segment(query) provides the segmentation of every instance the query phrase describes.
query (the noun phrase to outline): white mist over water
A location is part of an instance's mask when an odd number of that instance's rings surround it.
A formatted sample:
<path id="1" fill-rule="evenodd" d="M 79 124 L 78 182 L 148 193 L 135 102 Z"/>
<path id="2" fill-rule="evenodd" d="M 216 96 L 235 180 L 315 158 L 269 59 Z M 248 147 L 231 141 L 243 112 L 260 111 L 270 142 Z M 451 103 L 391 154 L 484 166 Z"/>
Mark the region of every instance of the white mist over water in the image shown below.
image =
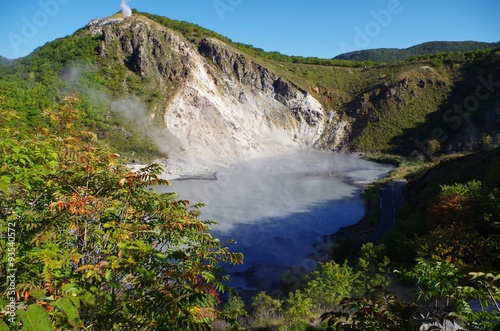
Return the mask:
<path id="1" fill-rule="evenodd" d="M 392 167 L 379 164 L 343 154 L 302 150 L 297 152 L 252 160 L 220 170 L 211 176 L 174 179 L 171 186 L 162 188 L 162 192 L 175 192 L 183 199 L 188 199 L 192 203 L 203 202 L 208 205 L 202 209 L 201 219 L 217 220 L 220 224 L 212 226 L 213 235 L 223 240 L 235 239 L 239 244 L 232 246 L 232 250 L 242 252 L 245 257 L 245 265 L 225 268 L 234 275 L 245 270 L 255 278 L 266 278 L 257 285 L 246 276 L 242 276 L 240 288 L 256 287 L 260 289 L 270 289 L 274 286 L 279 286 L 279 279 L 284 268 L 299 265 L 314 251 L 312 245 L 321 241 L 324 236 L 335 233 L 341 228 L 358 222 L 364 216 L 364 202 L 360 197 L 361 188 L 366 184 L 384 176 Z"/>
<path id="2" fill-rule="evenodd" d="M 213 176 L 195 177 L 188 177 L 172 181 L 172 185 L 165 190 L 178 193 L 181 198 L 190 200 L 192 203 L 203 202 L 208 205 L 202 210 L 204 218 L 213 218 L 221 223 L 215 227 L 216 232 L 230 233 L 235 226 L 242 223 L 250 224 L 269 218 L 285 217 L 290 214 L 307 212 L 312 207 L 329 201 L 356 197 L 362 184 L 382 176 L 388 171 L 388 167 L 347 155 L 324 152 L 302 150 L 291 153 L 247 161 L 218 171 Z"/>

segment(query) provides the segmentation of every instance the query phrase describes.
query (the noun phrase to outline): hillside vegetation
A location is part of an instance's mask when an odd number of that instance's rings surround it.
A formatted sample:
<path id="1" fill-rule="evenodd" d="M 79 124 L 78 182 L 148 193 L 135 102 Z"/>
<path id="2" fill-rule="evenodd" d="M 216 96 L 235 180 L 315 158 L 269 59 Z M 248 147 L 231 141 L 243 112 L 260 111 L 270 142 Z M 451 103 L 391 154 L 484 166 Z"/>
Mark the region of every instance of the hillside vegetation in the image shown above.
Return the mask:
<path id="1" fill-rule="evenodd" d="M 453 256 L 452 260 L 456 260 L 461 248 L 467 246 L 466 237 L 474 232 L 470 232 L 467 236 L 463 233 L 453 233 L 454 230 L 463 231 L 465 226 L 470 226 L 479 215 L 488 213 L 484 210 L 476 210 L 477 215 L 464 214 L 462 208 L 468 208 L 467 203 L 459 201 L 447 201 L 443 208 L 448 208 L 442 218 L 431 215 L 433 207 L 439 202 L 443 186 L 452 186 L 458 184 L 466 186 L 470 183 L 481 183 L 479 187 L 470 188 L 478 191 L 469 193 L 475 195 L 468 198 L 478 199 L 480 194 L 484 197 L 497 195 L 500 187 L 500 177 L 497 170 L 500 165 L 500 148 L 495 148 L 448 160 L 444 160 L 435 165 L 420 172 L 410 180 L 405 189 L 405 204 L 400 212 L 400 220 L 386 240 L 386 245 L 391 248 L 389 252 L 391 260 L 404 263 L 416 255 L 419 246 L 425 241 L 431 248 L 434 244 Z M 489 216 L 485 216 L 495 228 L 486 230 L 481 222 L 474 224 L 483 236 L 493 235 L 497 231 L 495 220 L 499 215 L 497 209 L 500 205 L 494 204 Z M 444 235 L 449 237 L 445 240 L 431 231 L 436 229 L 437 225 L 450 225 L 445 222 L 453 222 L 460 219 L 460 225 L 453 224 L 453 227 L 444 227 L 439 230 L 447 230 Z M 484 259 L 476 257 L 475 264 L 482 260 L 490 267 L 498 268 L 497 256 L 484 256 Z M 454 249 L 445 245 L 454 245 L 447 240 L 460 240 L 461 244 Z M 469 189 L 464 189 L 459 193 L 464 194 Z M 457 214 L 452 216 L 452 212 Z"/>
<path id="2" fill-rule="evenodd" d="M 176 30 L 195 44 L 208 37 L 215 37 L 233 46 L 234 50 L 272 70 L 277 74 L 317 98 L 327 111 L 332 111 L 350 124 L 344 138 L 343 149 L 355 152 L 381 152 L 409 155 L 413 152 L 428 155 L 428 140 L 439 140 L 441 152 L 472 150 L 477 147 L 485 135 L 497 142 L 499 90 L 497 86 L 500 51 L 480 50 L 454 54 L 422 55 L 408 61 L 389 64 L 361 63 L 353 61 L 336 61 L 296 57 L 264 52 L 251 46 L 234 43 L 216 33 L 195 25 L 144 13 L 163 26 Z M 21 110 L 28 122 L 36 123 L 43 108 L 54 104 L 61 93 L 78 90 L 86 103 L 84 111 L 89 117 L 88 124 L 95 125 L 112 145 L 120 148 L 127 156 L 137 155 L 149 158 L 161 154 L 147 137 L 140 137 L 138 130 L 109 110 L 109 100 L 124 95 L 138 95 L 159 121 L 163 116 L 164 104 L 169 101 L 179 83 L 177 78 L 170 82 L 169 93 L 165 94 L 155 76 L 142 76 L 134 68 L 134 63 L 123 59 L 102 56 L 101 36 L 91 36 L 83 29 L 71 36 L 48 43 L 28 56 L 3 67 L 0 82 L 11 103 L 8 107 Z M 475 89 L 485 81 L 491 81 L 487 96 L 461 113 L 453 108 L 455 104 L 466 106 L 467 96 L 474 97 Z M 330 145 L 320 146 L 327 149 Z"/>
<path id="3" fill-rule="evenodd" d="M 457 111 L 454 105 L 464 106 L 468 96 L 474 97 L 477 87 L 486 81 L 499 82 L 498 70 L 500 63 L 500 51 L 496 50 L 498 43 L 458 42 L 431 42 L 417 45 L 408 49 L 411 54 L 409 61 L 398 61 L 389 64 L 368 59 L 361 61 L 334 60 L 289 56 L 273 52 L 266 52 L 253 46 L 236 43 L 213 32 L 191 24 L 149 15 L 149 17 L 166 26 L 187 35 L 192 42 L 197 43 L 205 37 L 216 37 L 234 46 L 236 50 L 264 65 L 311 94 L 321 101 L 326 109 L 335 111 L 350 122 L 352 127 L 343 148 L 355 152 L 381 152 L 408 155 L 418 153 L 430 157 L 428 140 L 439 140 L 439 152 L 467 151 L 476 149 L 486 135 L 496 143 L 500 142 L 498 129 L 500 94 L 497 85 L 491 86 L 487 97 L 463 112 Z"/>
<path id="4" fill-rule="evenodd" d="M 407 60 L 416 56 L 448 53 L 448 54 L 490 49 L 498 49 L 500 46 L 500 42 L 492 43 L 469 41 L 456 42 L 436 41 L 424 43 L 409 47 L 405 49 L 385 48 L 355 51 L 338 55 L 335 59 L 349 60 L 354 61 L 364 61 L 391 62 L 401 60 Z"/>

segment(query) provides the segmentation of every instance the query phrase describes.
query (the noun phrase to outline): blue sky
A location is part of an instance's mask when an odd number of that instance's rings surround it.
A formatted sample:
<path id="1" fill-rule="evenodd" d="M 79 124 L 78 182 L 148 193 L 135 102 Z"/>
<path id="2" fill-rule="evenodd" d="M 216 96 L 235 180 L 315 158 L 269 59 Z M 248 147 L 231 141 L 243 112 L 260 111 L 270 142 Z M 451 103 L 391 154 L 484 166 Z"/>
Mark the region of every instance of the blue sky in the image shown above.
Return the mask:
<path id="1" fill-rule="evenodd" d="M 215 31 L 236 41 L 254 45 L 269 51 L 278 51 L 284 54 L 328 58 L 352 50 L 385 47 L 404 48 L 427 41 L 443 40 L 456 41 L 471 40 L 491 42 L 500 41 L 500 0 L 471 1 L 457 0 L 249 0 L 129 0 L 130 7 L 143 11 L 197 24 Z M 1 0 L 0 25 L 0 54 L 9 58 L 25 56 L 46 42 L 71 34 L 88 23 L 91 19 L 111 15 L 120 10 L 120 0 L 31 0 L 11 1 Z"/>

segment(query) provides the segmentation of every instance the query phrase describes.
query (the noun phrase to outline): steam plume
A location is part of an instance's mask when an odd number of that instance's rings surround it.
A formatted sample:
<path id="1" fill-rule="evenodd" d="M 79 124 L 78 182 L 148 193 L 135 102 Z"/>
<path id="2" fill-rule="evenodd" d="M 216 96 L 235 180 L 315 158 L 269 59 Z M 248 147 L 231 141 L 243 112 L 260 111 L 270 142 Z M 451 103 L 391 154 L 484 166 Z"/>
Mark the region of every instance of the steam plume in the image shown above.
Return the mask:
<path id="1" fill-rule="evenodd" d="M 132 15 L 132 11 L 128 5 L 128 3 L 127 5 L 128 0 L 122 0 L 120 6 L 122 10 L 122 15 L 123 13 L 124 17 L 128 17 Z"/>

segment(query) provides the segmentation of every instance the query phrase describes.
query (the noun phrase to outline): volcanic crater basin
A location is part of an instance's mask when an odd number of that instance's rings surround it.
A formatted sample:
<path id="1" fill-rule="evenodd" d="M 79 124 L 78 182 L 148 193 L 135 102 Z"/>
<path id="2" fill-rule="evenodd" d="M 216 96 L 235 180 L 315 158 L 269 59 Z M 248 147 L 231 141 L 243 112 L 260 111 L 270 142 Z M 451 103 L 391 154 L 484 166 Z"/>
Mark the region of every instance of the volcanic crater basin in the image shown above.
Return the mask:
<path id="1" fill-rule="evenodd" d="M 364 160 L 357 157 L 339 153 L 299 150 L 294 152 L 251 160 L 220 169 L 213 174 L 186 176 L 171 180 L 172 185 L 160 188 L 160 192 L 176 192 L 180 198 L 189 200 L 192 204 L 200 202 L 206 203 L 200 218 L 206 220 L 216 220 L 219 224 L 212 226 L 212 234 L 223 242 L 233 239 L 238 243 L 230 248 L 244 254 L 244 265 L 224 265 L 232 277 L 231 285 L 241 292 L 254 293 L 263 290 L 270 292 L 282 285 L 297 286 L 298 278 L 283 278 L 283 272 L 291 268 L 314 269 L 318 261 L 326 258 L 325 254 L 315 250 L 314 245 L 324 241 L 324 236 L 335 233 L 341 228 L 357 223 L 364 216 L 364 202 L 360 195 L 362 189 L 366 184 L 385 176 L 393 167 Z"/>

